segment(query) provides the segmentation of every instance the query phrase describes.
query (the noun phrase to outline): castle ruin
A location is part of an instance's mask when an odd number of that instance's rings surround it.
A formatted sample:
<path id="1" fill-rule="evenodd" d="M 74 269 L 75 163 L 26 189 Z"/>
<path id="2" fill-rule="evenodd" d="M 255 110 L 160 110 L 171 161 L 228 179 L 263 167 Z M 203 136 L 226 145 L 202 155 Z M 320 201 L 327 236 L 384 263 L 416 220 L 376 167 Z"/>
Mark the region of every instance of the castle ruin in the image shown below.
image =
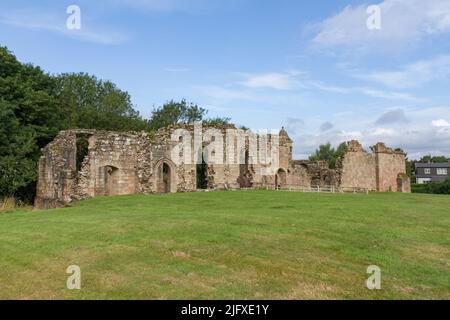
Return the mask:
<path id="1" fill-rule="evenodd" d="M 347 151 L 339 160 L 336 169 L 331 170 L 326 162 L 301 161 L 292 159 L 293 142 L 283 128 L 278 134 L 261 135 L 237 129 L 233 125 L 197 128 L 193 125 L 178 125 L 160 130 L 154 134 L 143 132 L 131 132 L 125 133 L 90 130 L 73 130 L 63 131 L 45 148 L 39 162 L 37 192 L 35 207 L 41 209 L 62 207 L 74 201 L 100 196 L 136 194 L 191 192 L 201 189 L 210 190 L 226 190 L 267 188 L 272 189 L 290 189 L 314 187 L 331 187 L 337 190 L 354 189 L 383 192 L 410 192 L 410 183 L 406 174 L 405 155 L 402 151 L 388 148 L 382 143 L 375 145 L 370 153 L 365 151 L 357 140 L 348 142 Z"/>

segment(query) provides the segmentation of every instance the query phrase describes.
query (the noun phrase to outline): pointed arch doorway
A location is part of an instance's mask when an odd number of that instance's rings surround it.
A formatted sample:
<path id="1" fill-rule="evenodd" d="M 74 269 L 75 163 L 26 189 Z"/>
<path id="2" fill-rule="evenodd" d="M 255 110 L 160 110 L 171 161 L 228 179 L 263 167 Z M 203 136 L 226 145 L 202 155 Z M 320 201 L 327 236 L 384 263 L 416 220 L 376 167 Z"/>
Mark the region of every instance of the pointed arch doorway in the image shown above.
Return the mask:
<path id="1" fill-rule="evenodd" d="M 174 177 L 175 172 L 172 165 L 167 161 L 161 161 L 156 167 L 156 193 L 168 193 L 175 192 L 174 189 L 176 187 L 176 183 Z"/>
<path id="2" fill-rule="evenodd" d="M 286 172 L 284 169 L 280 168 L 277 172 L 276 176 L 275 177 L 275 188 L 277 189 L 281 189 L 286 188 L 287 184 L 287 177 Z"/>

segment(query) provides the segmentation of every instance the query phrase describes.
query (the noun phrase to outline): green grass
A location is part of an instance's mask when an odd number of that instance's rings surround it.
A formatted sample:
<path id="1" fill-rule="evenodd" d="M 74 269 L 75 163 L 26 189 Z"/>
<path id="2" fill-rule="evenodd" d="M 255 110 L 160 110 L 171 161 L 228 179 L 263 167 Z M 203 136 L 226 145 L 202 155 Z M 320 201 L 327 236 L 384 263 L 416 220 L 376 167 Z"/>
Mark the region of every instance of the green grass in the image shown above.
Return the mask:
<path id="1" fill-rule="evenodd" d="M 450 197 L 418 194 L 373 194 L 367 195 L 311 194 L 265 191 L 196 193 L 155 196 L 142 195 L 95 199 L 78 203 L 74 207 L 47 211 L 18 211 L 0 214 L 0 299 L 424 299 L 450 299 Z M 82 290 L 66 290 L 66 268 L 70 265 L 80 265 L 82 274 Z M 372 291 L 365 287 L 368 265 L 378 265 L 382 271 L 382 290 Z"/>

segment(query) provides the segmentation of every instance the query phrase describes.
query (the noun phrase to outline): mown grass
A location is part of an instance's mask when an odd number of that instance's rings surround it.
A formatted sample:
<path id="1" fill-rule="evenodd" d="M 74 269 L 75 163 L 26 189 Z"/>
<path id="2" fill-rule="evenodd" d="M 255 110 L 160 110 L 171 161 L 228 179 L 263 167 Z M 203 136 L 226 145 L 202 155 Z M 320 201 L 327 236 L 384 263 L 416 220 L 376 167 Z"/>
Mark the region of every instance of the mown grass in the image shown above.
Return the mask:
<path id="1" fill-rule="evenodd" d="M 450 197 L 414 194 L 373 194 L 367 195 L 311 194 L 265 191 L 242 192 L 196 193 L 155 196 L 142 195 L 95 199 L 78 203 L 74 207 L 47 211 L 16 211 L 0 214 L 0 299 L 450 299 Z M 82 289 L 73 291 L 66 288 L 66 268 L 70 265 L 80 265 L 82 274 Z M 370 291 L 365 286 L 368 265 L 378 265 L 382 271 L 382 290 Z"/>

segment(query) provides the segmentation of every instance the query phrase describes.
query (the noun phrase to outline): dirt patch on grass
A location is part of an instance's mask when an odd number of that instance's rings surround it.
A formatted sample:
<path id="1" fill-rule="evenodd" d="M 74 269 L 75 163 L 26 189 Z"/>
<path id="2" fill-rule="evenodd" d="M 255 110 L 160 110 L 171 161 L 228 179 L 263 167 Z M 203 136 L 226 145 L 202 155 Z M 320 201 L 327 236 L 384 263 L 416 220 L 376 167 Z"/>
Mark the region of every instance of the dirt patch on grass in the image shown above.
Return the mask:
<path id="1" fill-rule="evenodd" d="M 313 284 L 309 283 L 302 282 L 290 290 L 290 292 L 286 295 L 279 298 L 291 300 L 311 300 L 332 299 L 337 297 L 339 290 L 334 286 L 330 284 L 322 282 L 318 282 Z"/>
<path id="2" fill-rule="evenodd" d="M 172 256 L 178 258 L 189 259 L 191 257 L 190 254 L 184 252 L 178 251 L 174 251 L 176 252 L 172 252 Z"/>

